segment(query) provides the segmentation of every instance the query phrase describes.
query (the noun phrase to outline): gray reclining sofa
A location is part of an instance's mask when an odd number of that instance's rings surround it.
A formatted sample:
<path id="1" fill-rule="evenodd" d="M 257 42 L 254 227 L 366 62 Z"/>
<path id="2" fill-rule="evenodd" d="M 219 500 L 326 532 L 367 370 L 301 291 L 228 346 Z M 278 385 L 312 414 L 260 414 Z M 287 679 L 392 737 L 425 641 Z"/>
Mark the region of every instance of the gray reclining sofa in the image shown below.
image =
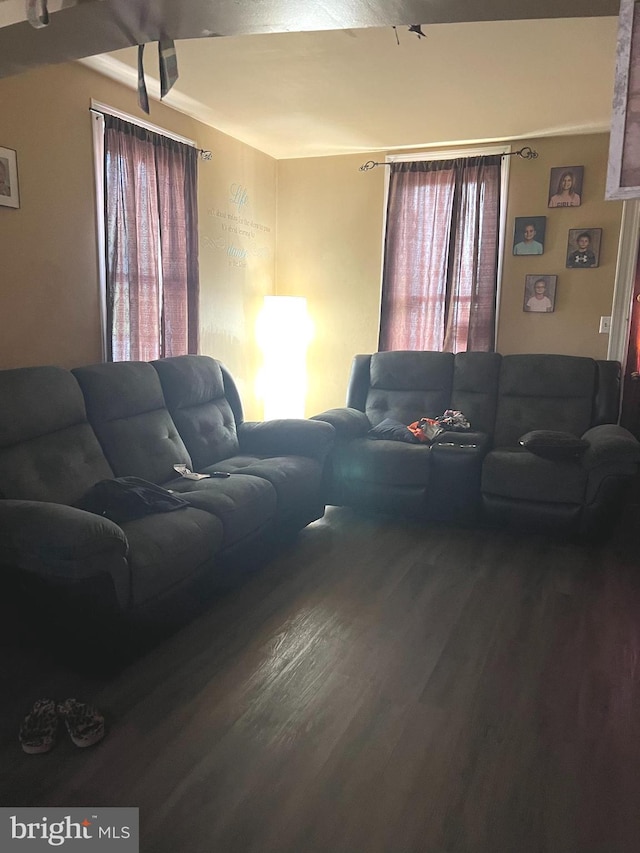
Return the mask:
<path id="1" fill-rule="evenodd" d="M 614 517 L 626 485 L 639 469 L 640 443 L 626 430 L 617 425 L 620 388 L 620 364 L 580 357 L 540 354 L 502 356 L 496 353 L 452 353 L 395 351 L 354 357 L 345 408 L 332 409 L 313 417 L 334 425 L 338 437 L 327 463 L 327 503 L 400 513 L 432 519 L 472 522 L 482 518 L 502 524 L 514 523 L 532 530 L 553 528 L 582 534 L 604 532 Z M 448 409 L 463 411 L 472 428 L 467 432 L 444 432 L 431 445 L 372 439 L 368 432 L 388 419 L 407 426 L 422 417 L 436 418 Z M 548 458 L 523 447 L 519 440 L 532 431 L 551 431 L 582 439 L 582 454 L 563 456 L 563 449 L 551 447 L 551 453 L 563 458 Z"/>
<path id="2" fill-rule="evenodd" d="M 323 515 L 322 472 L 335 432 L 329 425 L 305 420 L 245 422 L 238 392 L 232 377 L 217 360 L 203 356 L 183 356 L 150 363 L 135 362 L 107 363 L 70 370 L 49 366 L 0 371 L 0 564 L 58 583 L 106 582 L 119 612 L 137 611 L 198 575 L 223 575 L 227 567 L 250 561 L 265 550 L 266 543 L 296 531 Z M 190 506 L 175 511 L 149 515 L 119 524 L 76 507 L 99 480 L 133 476 L 163 486 L 184 498 Z M 228 472 L 229 478 L 182 479 L 173 468 L 180 463 L 199 473 Z"/>

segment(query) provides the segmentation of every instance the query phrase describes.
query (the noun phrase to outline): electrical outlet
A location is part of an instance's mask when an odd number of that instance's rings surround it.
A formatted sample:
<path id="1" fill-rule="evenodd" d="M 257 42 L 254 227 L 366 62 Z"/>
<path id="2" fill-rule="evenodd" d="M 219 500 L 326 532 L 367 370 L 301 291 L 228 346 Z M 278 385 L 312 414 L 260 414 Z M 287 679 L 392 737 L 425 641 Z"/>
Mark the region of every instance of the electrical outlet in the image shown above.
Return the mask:
<path id="1" fill-rule="evenodd" d="M 604 334 L 609 334 L 610 332 L 611 320 L 611 316 L 601 316 L 599 326 L 599 333 Z"/>

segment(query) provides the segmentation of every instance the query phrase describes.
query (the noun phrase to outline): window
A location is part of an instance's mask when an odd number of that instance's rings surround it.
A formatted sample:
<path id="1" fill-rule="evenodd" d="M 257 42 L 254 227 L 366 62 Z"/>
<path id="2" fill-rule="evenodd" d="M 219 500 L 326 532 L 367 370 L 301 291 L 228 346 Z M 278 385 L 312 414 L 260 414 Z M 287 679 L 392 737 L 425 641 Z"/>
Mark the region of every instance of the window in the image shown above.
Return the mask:
<path id="1" fill-rule="evenodd" d="M 105 358 L 115 361 L 152 359 L 197 352 L 198 330 L 197 151 L 195 147 L 110 114 L 104 114 L 102 172 L 104 223 L 104 296 Z"/>
<path id="2" fill-rule="evenodd" d="M 447 351 L 490 350 L 494 348 L 500 234 L 502 167 L 501 154 L 444 160 L 392 162 L 389 181 L 379 346 L 380 351 L 402 349 Z"/>

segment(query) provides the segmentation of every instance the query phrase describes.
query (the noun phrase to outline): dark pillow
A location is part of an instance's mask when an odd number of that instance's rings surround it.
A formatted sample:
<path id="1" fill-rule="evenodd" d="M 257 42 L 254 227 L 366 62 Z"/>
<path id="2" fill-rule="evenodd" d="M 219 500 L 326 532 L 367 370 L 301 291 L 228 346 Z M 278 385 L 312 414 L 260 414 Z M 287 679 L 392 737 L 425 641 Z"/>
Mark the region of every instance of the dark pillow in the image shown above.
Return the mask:
<path id="1" fill-rule="evenodd" d="M 525 434 L 520 438 L 519 443 L 528 450 L 541 457 L 552 460 L 568 460 L 575 459 L 581 456 L 590 445 L 588 441 L 581 439 L 570 433 L 550 430 L 535 430 Z"/>
<path id="2" fill-rule="evenodd" d="M 368 438 L 376 440 L 392 440 L 410 443 L 419 443 L 417 438 L 411 432 L 406 425 L 392 419 L 387 418 L 367 433 Z"/>

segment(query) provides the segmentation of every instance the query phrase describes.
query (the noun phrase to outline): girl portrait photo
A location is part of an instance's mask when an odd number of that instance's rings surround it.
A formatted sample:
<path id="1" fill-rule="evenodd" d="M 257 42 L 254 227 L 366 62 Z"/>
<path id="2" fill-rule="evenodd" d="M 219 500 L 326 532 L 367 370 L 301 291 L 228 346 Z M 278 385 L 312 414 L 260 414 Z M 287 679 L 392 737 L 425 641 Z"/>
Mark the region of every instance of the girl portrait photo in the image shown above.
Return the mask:
<path id="1" fill-rule="evenodd" d="M 525 286 L 523 310 L 526 312 L 545 313 L 554 312 L 557 280 L 557 275 L 527 275 L 525 279 Z"/>
<path id="2" fill-rule="evenodd" d="M 584 166 L 572 166 L 568 167 L 555 167 L 551 169 L 548 208 L 569 207 L 576 207 L 581 205 L 582 195 Z"/>

